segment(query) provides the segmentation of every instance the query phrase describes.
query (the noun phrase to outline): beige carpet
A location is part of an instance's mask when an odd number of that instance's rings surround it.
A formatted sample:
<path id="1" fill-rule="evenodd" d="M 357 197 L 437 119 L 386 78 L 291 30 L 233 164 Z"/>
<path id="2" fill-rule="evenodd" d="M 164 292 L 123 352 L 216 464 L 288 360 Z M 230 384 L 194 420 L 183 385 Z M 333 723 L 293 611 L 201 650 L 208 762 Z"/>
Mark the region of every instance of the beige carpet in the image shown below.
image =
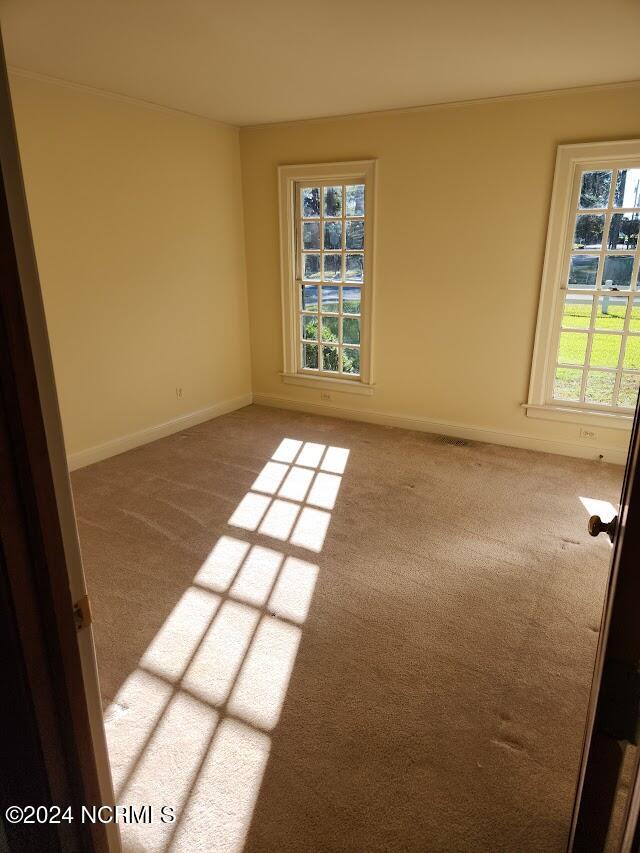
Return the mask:
<path id="1" fill-rule="evenodd" d="M 616 466 L 488 445 L 454 446 L 435 436 L 253 406 L 74 473 L 73 486 L 91 599 L 113 772 L 119 802 L 175 807 L 177 821 L 123 826 L 124 851 L 506 851 L 562 851 L 566 842 L 609 551 L 605 538 L 589 538 L 581 496 L 617 503 L 623 469 Z"/>

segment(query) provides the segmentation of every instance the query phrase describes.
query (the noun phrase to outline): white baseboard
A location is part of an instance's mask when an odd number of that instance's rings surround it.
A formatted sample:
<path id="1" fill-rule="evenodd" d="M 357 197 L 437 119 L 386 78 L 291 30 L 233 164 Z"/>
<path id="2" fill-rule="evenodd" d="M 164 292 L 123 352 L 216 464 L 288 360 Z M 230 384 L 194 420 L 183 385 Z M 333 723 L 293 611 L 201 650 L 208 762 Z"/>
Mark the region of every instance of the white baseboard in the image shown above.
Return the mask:
<path id="1" fill-rule="evenodd" d="M 68 455 L 67 460 L 69 470 L 75 470 L 143 445 L 244 407 L 252 403 L 252 393 L 244 395 L 221 402 L 205 408 L 148 428 L 116 438 L 102 444 Z"/>
<path id="2" fill-rule="evenodd" d="M 625 464 L 627 455 L 626 449 L 609 447 L 564 440 L 549 439 L 511 432 L 505 432 L 483 427 L 367 410 L 352 409 L 335 405 L 306 402 L 258 393 L 253 393 L 253 400 L 255 404 L 353 420 L 468 439 L 476 441 L 582 458 L 597 459 L 616 464 Z"/>

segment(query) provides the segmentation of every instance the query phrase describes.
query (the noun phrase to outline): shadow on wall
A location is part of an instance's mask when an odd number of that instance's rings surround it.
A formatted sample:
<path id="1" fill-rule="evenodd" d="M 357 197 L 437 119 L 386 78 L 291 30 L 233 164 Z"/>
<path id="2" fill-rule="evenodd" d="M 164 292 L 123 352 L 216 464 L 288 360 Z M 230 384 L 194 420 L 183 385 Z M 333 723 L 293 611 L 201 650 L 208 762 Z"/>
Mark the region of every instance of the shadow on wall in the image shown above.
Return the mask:
<path id="1" fill-rule="evenodd" d="M 167 851 L 171 849 L 193 849 L 194 839 L 208 836 L 207 850 L 242 851 L 271 747 L 271 734 L 279 719 L 317 579 L 319 565 L 288 553 L 287 543 L 314 554 L 321 553 L 349 454 L 348 449 L 284 438 L 230 518 L 229 527 L 254 532 L 282 543 L 277 549 L 244 541 L 242 534 L 222 536 L 104 714 L 117 802 L 153 808 L 153 823 L 122 825 L 124 850 Z M 162 822 L 161 809 L 168 806 L 175 810 L 176 821 Z"/>

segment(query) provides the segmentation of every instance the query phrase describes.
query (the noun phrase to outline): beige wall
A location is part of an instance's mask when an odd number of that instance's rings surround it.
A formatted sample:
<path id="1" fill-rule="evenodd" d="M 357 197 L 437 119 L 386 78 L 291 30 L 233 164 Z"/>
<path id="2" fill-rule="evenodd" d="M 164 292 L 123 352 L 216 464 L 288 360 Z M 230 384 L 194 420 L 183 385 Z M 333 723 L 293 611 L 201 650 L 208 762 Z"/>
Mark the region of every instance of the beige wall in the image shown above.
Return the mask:
<path id="1" fill-rule="evenodd" d="M 481 428 L 517 438 L 516 444 L 539 438 L 541 448 L 570 450 L 581 443 L 578 425 L 528 419 L 520 405 L 527 396 L 555 156 L 557 144 L 640 137 L 640 85 L 489 102 L 342 119 L 242 129 L 241 140 L 254 392 L 258 398 L 340 408 L 428 420 Z M 280 164 L 324 162 L 378 157 L 377 269 L 374 347 L 376 392 L 373 397 L 331 392 L 331 402 L 321 405 L 319 391 L 283 384 L 278 374 L 282 366 L 277 190 L 276 167 Z M 598 446 L 584 445 L 588 454 L 604 448 L 625 448 L 628 433 L 598 428 Z"/>
<path id="2" fill-rule="evenodd" d="M 81 454 L 91 448 L 247 394 L 251 390 L 238 135 L 236 128 L 58 85 L 12 75 L 11 84 L 21 154 L 68 454 Z M 182 399 L 176 399 L 176 386 L 184 389 Z"/>
<path id="3" fill-rule="evenodd" d="M 628 434 L 599 427 L 597 444 L 582 442 L 577 425 L 528 419 L 519 404 L 526 400 L 556 146 L 561 143 L 640 137 L 640 85 L 348 118 L 241 129 L 16 75 L 10 80 L 68 452 L 73 456 L 186 415 L 239 399 L 253 391 L 258 400 L 423 427 L 481 428 L 489 439 L 559 450 L 620 458 Z M 277 165 L 367 158 L 378 157 L 377 280 L 374 343 L 376 393 L 371 398 L 332 391 L 329 403 L 320 400 L 320 391 L 282 384 L 282 370 Z M 245 279 L 245 247 L 248 273 L 250 334 Z M 240 166 L 244 200 L 244 234 Z"/>

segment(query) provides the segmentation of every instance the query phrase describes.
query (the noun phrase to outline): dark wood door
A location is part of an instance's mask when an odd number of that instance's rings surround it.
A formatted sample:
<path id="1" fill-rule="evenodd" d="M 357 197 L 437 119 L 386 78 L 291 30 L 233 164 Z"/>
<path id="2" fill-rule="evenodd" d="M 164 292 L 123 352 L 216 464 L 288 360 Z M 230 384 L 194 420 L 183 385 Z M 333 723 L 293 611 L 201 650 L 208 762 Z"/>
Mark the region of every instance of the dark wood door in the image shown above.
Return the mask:
<path id="1" fill-rule="evenodd" d="M 100 781 L 69 582 L 67 538 L 62 533 L 60 508 L 65 485 L 70 502 L 66 466 L 63 479 L 53 472 L 52 460 L 65 458 L 59 420 L 42 415 L 46 397 L 58 413 L 42 306 L 37 324 L 28 322 L 34 317 L 33 303 L 41 299 L 31 240 L 3 52 L 0 44 L 0 657 L 0 730 L 3 736 L 0 763 L 0 849 L 15 851 L 62 851 L 66 853 L 106 853 L 109 847 L 106 826 L 81 822 L 81 805 L 100 805 L 104 788 Z M 6 819 L 9 806 L 70 807 L 73 820 L 29 824 Z M 30 314 L 25 296 L 31 294 Z M 48 373 L 40 368 L 47 361 Z"/>
<path id="2" fill-rule="evenodd" d="M 613 532 L 613 552 L 596 661 L 571 838 L 569 848 L 576 853 L 600 853 L 608 843 L 610 851 L 619 850 L 625 823 L 634 819 L 629 809 L 629 803 L 620 802 L 621 769 L 629 745 L 638 743 L 638 711 L 640 707 L 640 407 L 636 407 L 617 521 Z M 614 810 L 621 825 L 617 840 L 607 839 Z M 637 759 L 630 772 L 626 761 L 631 782 L 637 772 Z M 632 838 L 634 827 L 627 827 L 628 833 Z"/>

